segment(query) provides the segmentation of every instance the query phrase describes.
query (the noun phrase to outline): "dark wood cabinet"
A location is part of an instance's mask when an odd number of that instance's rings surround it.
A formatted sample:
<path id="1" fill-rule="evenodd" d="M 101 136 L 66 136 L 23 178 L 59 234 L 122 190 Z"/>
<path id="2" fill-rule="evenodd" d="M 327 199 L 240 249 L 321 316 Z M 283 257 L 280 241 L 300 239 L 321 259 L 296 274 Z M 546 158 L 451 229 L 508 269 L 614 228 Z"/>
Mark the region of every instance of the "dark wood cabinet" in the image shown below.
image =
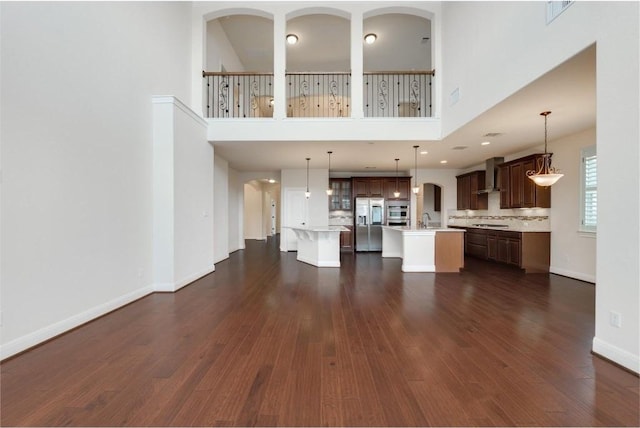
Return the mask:
<path id="1" fill-rule="evenodd" d="M 436 212 L 440 212 L 441 210 L 441 187 L 436 185 L 434 187 L 434 211 Z"/>
<path id="2" fill-rule="evenodd" d="M 361 177 L 352 178 L 353 197 L 378 197 L 393 200 L 406 200 L 410 199 L 410 177 L 399 177 L 396 185 L 396 178 Z M 396 189 L 401 193 L 397 199 L 394 195 Z"/>
<path id="3" fill-rule="evenodd" d="M 345 227 L 350 230 L 340 232 L 340 246 L 341 250 L 346 251 L 352 251 L 353 249 L 353 226 L 345 226 Z"/>
<path id="4" fill-rule="evenodd" d="M 369 196 L 372 197 L 385 197 L 384 192 L 384 180 L 382 179 L 374 178 L 370 178 L 369 181 Z"/>
<path id="5" fill-rule="evenodd" d="M 369 197 L 369 179 L 365 178 L 352 178 L 352 188 L 354 197 Z"/>
<path id="6" fill-rule="evenodd" d="M 480 170 L 457 176 L 457 209 L 460 210 L 468 209 L 473 210 L 480 210 L 488 208 L 488 194 L 485 193 L 479 194 L 478 191 L 484 189 L 485 185 L 485 171 Z"/>
<path id="7" fill-rule="evenodd" d="M 550 208 L 551 204 L 550 191 L 550 187 L 544 187 L 538 186 L 531 180 L 527 177 L 527 171 L 536 169 L 538 161 L 541 157 L 540 153 L 526 157 L 517 159 L 503 164 L 499 167 L 500 181 L 500 208 L 504 209 L 515 208 L 531 208 L 535 207 L 544 208 Z"/>
<path id="8" fill-rule="evenodd" d="M 348 178 L 332 178 L 330 181 L 330 185 L 333 193 L 329 198 L 329 211 L 343 210 L 350 211 L 352 208 L 352 194 L 351 190 L 352 180 Z"/>
<path id="9" fill-rule="evenodd" d="M 550 232 L 519 232 L 468 227 L 455 227 L 465 229 L 465 254 L 478 258 L 512 265 L 524 270 L 528 273 L 542 273 L 549 272 L 550 258 Z"/>
<path id="10" fill-rule="evenodd" d="M 481 259 L 487 259 L 487 235 L 486 230 L 480 229 L 475 229 L 469 228 L 465 234 L 465 253 Z"/>
<path id="11" fill-rule="evenodd" d="M 510 165 L 503 165 L 499 167 L 500 187 L 500 208 L 505 209 L 510 208 L 511 201 L 510 190 Z"/>
<path id="12" fill-rule="evenodd" d="M 410 178 L 406 177 L 399 177 L 396 182 L 396 178 L 391 178 L 385 179 L 384 186 L 384 198 L 391 200 L 406 200 L 410 199 Z M 399 191 L 400 195 L 396 198 L 393 193 Z"/>

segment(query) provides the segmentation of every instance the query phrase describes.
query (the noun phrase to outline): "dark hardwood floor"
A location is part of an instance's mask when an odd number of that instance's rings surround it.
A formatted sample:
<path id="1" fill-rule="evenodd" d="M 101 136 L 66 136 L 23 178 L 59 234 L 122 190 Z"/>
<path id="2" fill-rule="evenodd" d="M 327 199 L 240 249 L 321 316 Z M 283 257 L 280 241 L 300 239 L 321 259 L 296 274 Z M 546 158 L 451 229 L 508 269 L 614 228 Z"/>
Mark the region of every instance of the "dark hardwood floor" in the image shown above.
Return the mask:
<path id="1" fill-rule="evenodd" d="M 594 286 L 555 275 L 522 274 L 518 270 L 469 259 L 462 274 L 401 273 L 399 259 L 381 259 L 380 254 L 342 254 L 342 269 L 319 269 L 296 261 L 296 253 L 279 253 L 276 239 L 265 242 L 247 241 L 247 248 L 216 265 L 216 272 L 173 294 L 154 294 L 1 364 L 1 425 L 6 426 L 193 426 L 274 426 L 516 426 L 639 426 L 639 378 L 590 354 L 594 328 Z"/>

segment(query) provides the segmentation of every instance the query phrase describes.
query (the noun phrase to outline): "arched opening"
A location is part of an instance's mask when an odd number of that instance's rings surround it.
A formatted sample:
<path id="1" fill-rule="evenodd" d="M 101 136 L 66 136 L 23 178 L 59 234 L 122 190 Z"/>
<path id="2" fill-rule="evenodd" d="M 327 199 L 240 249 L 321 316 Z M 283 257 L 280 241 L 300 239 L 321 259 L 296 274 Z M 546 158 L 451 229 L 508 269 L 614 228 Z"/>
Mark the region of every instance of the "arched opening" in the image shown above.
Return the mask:
<path id="1" fill-rule="evenodd" d="M 416 224 L 425 226 L 426 227 L 441 227 L 443 218 L 442 214 L 442 188 L 440 185 L 432 183 L 424 183 L 416 201 L 417 205 L 416 214 L 417 212 L 417 220 Z"/>

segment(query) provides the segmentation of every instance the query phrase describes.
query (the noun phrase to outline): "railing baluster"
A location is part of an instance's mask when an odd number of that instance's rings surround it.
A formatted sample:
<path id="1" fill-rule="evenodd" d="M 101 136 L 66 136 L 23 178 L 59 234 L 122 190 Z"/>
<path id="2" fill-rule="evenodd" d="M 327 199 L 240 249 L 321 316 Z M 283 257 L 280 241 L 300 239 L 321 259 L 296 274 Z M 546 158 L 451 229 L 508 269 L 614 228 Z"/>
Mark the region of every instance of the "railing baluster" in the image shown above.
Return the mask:
<path id="1" fill-rule="evenodd" d="M 363 87 L 362 92 L 365 117 L 432 117 L 432 81 L 433 71 L 364 72 Z M 202 72 L 206 86 L 206 117 L 223 118 L 238 118 L 273 117 L 273 73 L 229 72 Z M 350 100 L 350 73 L 335 72 L 323 73 L 297 73 L 286 73 L 287 97 L 287 117 L 351 117 Z"/>

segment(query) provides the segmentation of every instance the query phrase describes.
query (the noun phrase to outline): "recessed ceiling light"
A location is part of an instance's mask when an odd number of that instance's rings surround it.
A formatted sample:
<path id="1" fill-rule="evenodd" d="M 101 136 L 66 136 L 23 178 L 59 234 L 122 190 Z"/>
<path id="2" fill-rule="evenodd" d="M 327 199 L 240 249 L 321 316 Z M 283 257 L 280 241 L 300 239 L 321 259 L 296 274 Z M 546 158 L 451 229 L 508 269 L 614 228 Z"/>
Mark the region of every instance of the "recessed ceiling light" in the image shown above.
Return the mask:
<path id="1" fill-rule="evenodd" d="M 297 43 L 298 41 L 298 36 L 295 34 L 288 34 L 286 37 L 286 39 L 287 43 L 292 45 Z"/>
<path id="2" fill-rule="evenodd" d="M 442 164 L 446 164 L 447 162 L 447 160 L 441 160 L 440 163 Z"/>
<path id="3" fill-rule="evenodd" d="M 496 132 L 489 132 L 484 135 L 484 137 L 496 137 L 502 135 L 502 133 Z"/>
<path id="4" fill-rule="evenodd" d="M 375 169 L 378 167 L 374 166 L 365 166 L 365 169 Z"/>
<path id="5" fill-rule="evenodd" d="M 453 149 L 451 150 L 463 150 L 468 148 L 468 146 L 456 146 L 451 148 Z"/>
<path id="6" fill-rule="evenodd" d="M 425 155 L 428 154 L 428 151 L 421 151 L 420 153 L 421 155 Z"/>
<path id="7" fill-rule="evenodd" d="M 482 146 L 486 146 L 492 144 L 488 141 L 485 141 L 481 143 Z"/>
<path id="8" fill-rule="evenodd" d="M 274 179 L 268 179 L 267 181 L 270 183 L 274 183 L 277 181 Z"/>
<path id="9" fill-rule="evenodd" d="M 364 38 L 365 42 L 368 44 L 372 44 L 376 41 L 377 37 L 377 35 L 373 33 L 370 33 L 364 36 Z"/>

